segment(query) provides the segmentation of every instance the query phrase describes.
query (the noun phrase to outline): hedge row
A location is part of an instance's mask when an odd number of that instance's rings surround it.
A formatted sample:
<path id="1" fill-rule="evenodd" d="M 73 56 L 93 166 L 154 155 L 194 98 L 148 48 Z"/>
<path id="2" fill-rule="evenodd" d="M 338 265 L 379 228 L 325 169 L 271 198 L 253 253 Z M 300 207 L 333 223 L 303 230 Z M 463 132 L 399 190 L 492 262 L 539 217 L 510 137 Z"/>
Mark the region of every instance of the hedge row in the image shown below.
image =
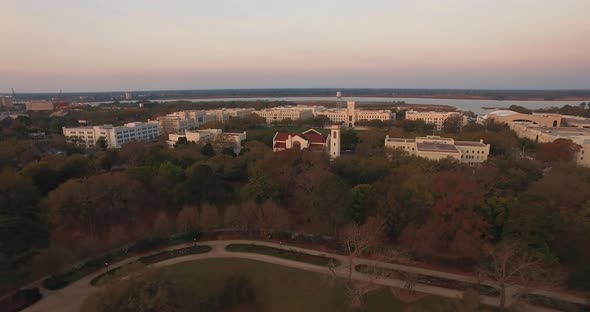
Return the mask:
<path id="1" fill-rule="evenodd" d="M 468 289 L 474 289 L 479 293 L 487 296 L 496 297 L 500 295 L 499 290 L 493 287 L 487 285 L 464 282 L 455 280 L 420 274 L 414 274 L 416 283 L 445 288 L 464 291 Z M 380 271 L 401 278 L 405 273 L 399 270 L 382 268 L 376 268 Z M 356 265 L 355 270 L 362 273 L 368 273 L 368 265 Z"/>
<path id="2" fill-rule="evenodd" d="M 307 263 L 322 266 L 334 265 L 336 266 L 340 264 L 338 260 L 324 256 L 308 254 L 289 249 L 276 248 L 263 245 L 249 244 L 231 244 L 226 246 L 226 250 L 232 252 L 239 252 L 263 254 L 265 255 Z"/>

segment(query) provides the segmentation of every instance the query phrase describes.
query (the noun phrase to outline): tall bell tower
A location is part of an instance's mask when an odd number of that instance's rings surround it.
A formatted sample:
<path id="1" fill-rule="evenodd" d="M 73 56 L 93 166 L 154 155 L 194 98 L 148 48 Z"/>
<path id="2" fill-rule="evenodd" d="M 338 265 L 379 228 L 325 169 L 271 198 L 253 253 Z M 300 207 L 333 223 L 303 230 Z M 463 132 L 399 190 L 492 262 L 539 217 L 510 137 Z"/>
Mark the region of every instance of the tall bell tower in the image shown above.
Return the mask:
<path id="1" fill-rule="evenodd" d="M 341 141 L 340 137 L 341 133 L 340 129 L 340 125 L 332 125 L 331 128 L 329 153 L 330 153 L 330 158 L 333 159 L 340 157 L 341 149 Z"/>

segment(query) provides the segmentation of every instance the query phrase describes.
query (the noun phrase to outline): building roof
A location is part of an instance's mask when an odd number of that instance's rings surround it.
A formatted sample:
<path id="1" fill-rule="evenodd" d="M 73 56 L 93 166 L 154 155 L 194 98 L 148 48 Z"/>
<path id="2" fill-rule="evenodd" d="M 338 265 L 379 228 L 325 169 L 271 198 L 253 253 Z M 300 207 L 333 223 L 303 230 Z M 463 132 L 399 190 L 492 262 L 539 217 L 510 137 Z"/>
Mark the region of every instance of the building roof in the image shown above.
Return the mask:
<path id="1" fill-rule="evenodd" d="M 455 141 L 455 145 L 464 146 L 469 146 L 484 147 L 487 145 L 485 144 L 480 142 L 470 141 Z"/>
<path id="2" fill-rule="evenodd" d="M 318 131 L 313 129 L 310 129 L 300 134 L 294 133 L 277 133 L 275 137 L 275 141 L 287 141 L 288 137 L 291 136 L 293 137 L 298 136 L 304 139 L 310 143 L 311 144 L 324 144 L 327 140 L 327 136 L 319 133 Z"/>
<path id="3" fill-rule="evenodd" d="M 282 142 L 277 142 L 274 144 L 274 148 L 286 148 L 286 143 Z"/>
<path id="4" fill-rule="evenodd" d="M 410 143 L 415 143 L 416 140 L 414 139 L 395 138 L 388 138 L 387 141 L 390 142 Z"/>
<path id="5" fill-rule="evenodd" d="M 520 113 L 514 111 L 508 110 L 496 110 L 491 112 L 487 114 L 489 115 L 493 115 L 502 117 L 504 116 L 508 116 L 518 114 Z"/>
<path id="6" fill-rule="evenodd" d="M 455 153 L 460 153 L 458 149 L 453 145 L 449 144 L 425 143 L 417 143 L 417 150 L 419 151 L 434 152 Z"/>

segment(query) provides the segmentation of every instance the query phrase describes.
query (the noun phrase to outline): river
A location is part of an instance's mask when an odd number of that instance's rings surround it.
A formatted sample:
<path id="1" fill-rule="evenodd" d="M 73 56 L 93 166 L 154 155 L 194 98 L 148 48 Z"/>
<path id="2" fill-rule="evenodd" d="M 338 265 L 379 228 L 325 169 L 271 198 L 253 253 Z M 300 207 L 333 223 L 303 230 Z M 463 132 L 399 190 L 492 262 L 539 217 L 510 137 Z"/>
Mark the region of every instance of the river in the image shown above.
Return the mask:
<path id="1" fill-rule="evenodd" d="M 555 106 L 560 107 L 566 105 L 577 105 L 582 102 L 586 102 L 590 103 L 590 99 L 583 101 L 557 101 L 525 100 L 521 101 L 515 100 L 508 100 L 504 101 L 500 100 L 461 99 L 418 98 L 403 98 L 381 97 L 343 97 L 340 101 L 350 101 L 378 103 L 392 103 L 398 101 L 403 101 L 408 104 L 422 104 L 447 105 L 455 107 L 459 110 L 466 111 L 471 111 L 480 114 L 486 111 L 483 107 L 503 107 L 507 108 L 512 105 L 517 105 L 532 109 L 546 108 Z M 336 97 L 247 97 L 241 98 L 193 98 L 160 100 L 155 100 L 162 103 L 178 101 L 205 102 L 245 101 L 285 101 L 298 102 L 321 101 L 327 101 L 332 102 L 336 101 Z M 92 105 L 96 105 L 99 103 L 88 103 Z"/>

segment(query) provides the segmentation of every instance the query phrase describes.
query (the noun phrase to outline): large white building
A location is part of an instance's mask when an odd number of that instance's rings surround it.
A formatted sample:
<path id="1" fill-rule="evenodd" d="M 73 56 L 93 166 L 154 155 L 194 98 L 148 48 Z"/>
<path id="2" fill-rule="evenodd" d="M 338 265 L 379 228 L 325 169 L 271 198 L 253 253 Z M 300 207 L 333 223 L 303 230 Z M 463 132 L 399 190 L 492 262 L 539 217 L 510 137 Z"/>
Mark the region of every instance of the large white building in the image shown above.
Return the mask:
<path id="1" fill-rule="evenodd" d="M 280 106 L 254 111 L 253 113 L 265 119 L 267 123 L 271 123 L 280 121 L 288 119 L 293 120 L 297 120 L 310 119 L 314 117 L 312 109 L 304 106 Z"/>
<path id="2" fill-rule="evenodd" d="M 207 110 L 205 114 L 215 117 L 215 120 L 219 121 L 224 122 L 230 119 L 237 118 L 244 118 L 254 112 L 254 108 L 220 108 L 222 109 L 211 110 Z"/>
<path id="3" fill-rule="evenodd" d="M 386 135 L 385 143 L 385 147 L 400 149 L 412 155 L 427 158 L 433 160 L 439 160 L 449 157 L 457 160 L 463 163 L 467 163 L 472 164 L 484 162 L 488 158 L 490 150 L 490 144 L 483 143 L 483 140 L 478 141 L 456 141 L 451 138 L 442 138 L 439 136 L 434 136 L 418 137 L 414 139 L 396 138 L 391 138 Z"/>
<path id="4" fill-rule="evenodd" d="M 590 166 L 590 129 L 581 127 L 553 127 L 541 126 L 532 122 L 511 122 L 507 124 L 514 131 L 518 137 L 529 139 L 538 143 L 550 143 L 560 139 L 565 139 L 570 140 L 580 146 L 580 149 L 574 157 L 575 162 L 579 165 L 586 166 Z"/>
<path id="5" fill-rule="evenodd" d="M 355 101 L 348 101 L 345 109 L 334 108 L 330 109 L 316 109 L 314 112 L 314 116 L 327 116 L 331 122 L 340 123 L 348 127 L 354 127 L 358 121 L 363 120 L 369 121 L 374 120 L 380 120 L 385 122 L 395 120 L 395 114 L 390 110 L 375 110 L 357 109 Z"/>
<path id="6" fill-rule="evenodd" d="M 187 110 L 171 113 L 157 118 L 160 128 L 160 132 L 163 134 L 182 132 L 187 130 L 194 129 L 207 122 L 216 120 L 215 115 L 211 114 L 207 114 L 207 112 L 202 110 Z"/>
<path id="7" fill-rule="evenodd" d="M 221 148 L 226 147 L 232 147 L 234 151 L 237 155 L 242 147 L 242 142 L 246 140 L 247 136 L 245 131 L 240 133 L 223 132 L 222 129 L 205 129 L 201 130 L 188 130 L 182 133 L 173 133 L 168 135 L 168 142 L 169 147 L 173 148 L 180 138 L 185 138 L 188 144 L 189 143 L 209 142 Z"/>
<path id="8" fill-rule="evenodd" d="M 108 148 L 119 148 L 125 143 L 133 141 L 150 141 L 155 139 L 160 135 L 158 122 L 133 122 L 120 126 L 115 126 L 107 124 L 99 126 L 77 127 L 73 128 L 63 128 L 63 134 L 68 142 L 89 148 L 95 147 L 97 142 L 101 137 L 105 139 Z"/>
<path id="9" fill-rule="evenodd" d="M 190 110 L 174 112 L 157 118 L 160 125 L 160 130 L 162 134 L 166 134 L 182 132 L 188 130 L 195 129 L 204 124 L 211 121 L 217 121 L 224 122 L 233 118 L 243 118 L 252 113 L 255 109 L 251 108 L 231 108 L 227 109 L 223 108 L 224 109 L 208 110 Z"/>
<path id="10" fill-rule="evenodd" d="M 409 110 L 405 112 L 405 119 L 414 121 L 419 120 L 423 120 L 425 123 L 434 125 L 436 130 L 441 130 L 446 119 L 452 116 L 460 116 L 462 124 L 465 124 L 467 118 L 459 112 L 439 111 L 423 111 Z"/>

